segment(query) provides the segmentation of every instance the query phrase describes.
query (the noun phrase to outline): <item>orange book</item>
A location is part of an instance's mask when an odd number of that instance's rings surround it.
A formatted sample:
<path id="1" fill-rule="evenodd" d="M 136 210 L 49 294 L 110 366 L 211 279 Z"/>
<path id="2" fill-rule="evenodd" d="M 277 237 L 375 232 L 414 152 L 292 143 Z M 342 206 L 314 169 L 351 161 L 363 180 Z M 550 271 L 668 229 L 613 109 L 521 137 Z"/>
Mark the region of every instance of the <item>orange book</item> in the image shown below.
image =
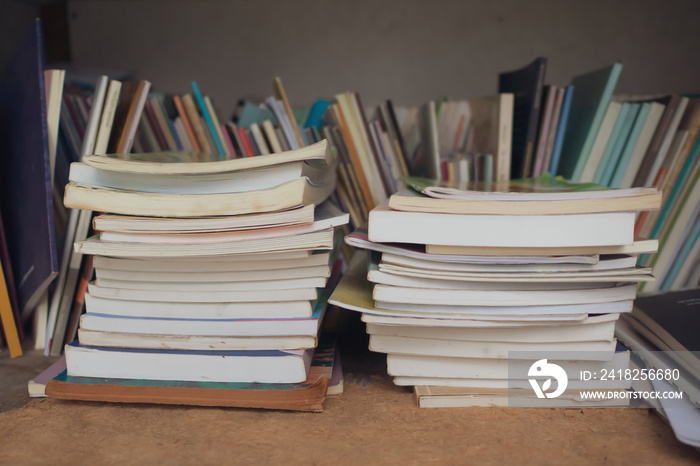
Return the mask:
<path id="1" fill-rule="evenodd" d="M 191 94 L 187 94 L 182 97 L 182 102 L 189 121 L 191 123 L 194 134 L 202 152 L 204 153 L 211 154 L 212 150 L 201 122 L 200 117 L 193 98 Z"/>
<path id="2" fill-rule="evenodd" d="M 254 157 L 256 154 L 248 135 L 248 133 L 245 128 L 238 128 L 238 135 L 242 145 L 244 152 L 245 157 Z"/>
<path id="3" fill-rule="evenodd" d="M 350 157 L 352 162 L 352 166 L 356 169 L 357 180 L 368 210 L 372 210 L 375 206 L 371 194 L 365 173 L 362 169 L 362 166 L 353 141 L 348 128 L 346 120 L 339 105 L 333 104 L 330 108 L 335 116 Z"/>
<path id="4" fill-rule="evenodd" d="M 17 357 L 22 355 L 22 350 L 16 323 L 14 317 L 4 273 L 0 265 L 0 319 L 6 342 L 10 352 L 11 357 Z"/>
<path id="5" fill-rule="evenodd" d="M 181 118 L 189 139 L 193 148 L 195 152 L 202 152 L 202 149 L 195 135 L 194 131 L 184 107 L 182 100 L 179 96 L 174 96 L 173 100 L 177 110 Z"/>

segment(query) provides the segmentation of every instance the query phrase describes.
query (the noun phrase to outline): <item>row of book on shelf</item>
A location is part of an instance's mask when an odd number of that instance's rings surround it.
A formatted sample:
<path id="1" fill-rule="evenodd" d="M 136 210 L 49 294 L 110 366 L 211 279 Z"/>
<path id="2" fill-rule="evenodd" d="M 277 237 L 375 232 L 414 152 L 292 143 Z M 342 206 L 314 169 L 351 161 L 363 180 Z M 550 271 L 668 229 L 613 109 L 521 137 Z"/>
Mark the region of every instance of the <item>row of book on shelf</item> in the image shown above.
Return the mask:
<path id="1" fill-rule="evenodd" d="M 620 315 L 631 313 L 636 292 L 696 286 L 698 253 L 697 144 L 700 119 L 694 99 L 676 96 L 639 101 L 612 99 L 621 64 L 575 78 L 565 89 L 543 85 L 546 60 L 539 59 L 525 69 L 499 75 L 499 94 L 453 102 L 445 98 L 414 109 L 395 107 L 390 100 L 368 109 L 356 93 L 342 93 L 294 112 L 279 79 L 274 80 L 276 95 L 262 103 L 242 102 L 227 122 L 194 82 L 190 95 L 152 93 L 148 80 L 120 81 L 102 76 L 90 92 L 63 84 L 63 72 L 42 70 L 40 25 L 36 26 L 2 83 L 4 109 L 34 108 L 34 114 L 2 130 L 9 147 L 1 204 L 6 237 L 2 259 L 8 302 L 0 315 L 10 354 L 21 354 L 22 322 L 34 315 L 36 344 L 48 354 L 66 353 L 66 369 L 47 385 L 47 393 L 64 398 L 121 401 L 120 392 L 133 401 L 214 404 L 225 392 L 230 406 L 283 407 L 320 410 L 337 362 L 331 336 L 319 334 L 327 303 L 361 312 L 370 334 L 370 350 L 387 353 L 389 371 L 397 384 L 413 386 L 420 405 L 503 404 L 508 352 L 529 349 L 582 352 L 576 367 L 619 369 L 629 365 L 629 351 L 617 346 L 614 330 Z M 347 262 L 347 271 L 333 292 L 341 262 Z M 314 387 L 314 406 L 298 404 Z M 41 212 L 42 229 L 24 212 Z M 569 392 L 559 403 L 581 406 Z M 554 176 L 598 183 L 572 184 Z M 621 383 L 595 388 L 630 389 Z M 17 163 L 31 154 L 37 164 Z"/>

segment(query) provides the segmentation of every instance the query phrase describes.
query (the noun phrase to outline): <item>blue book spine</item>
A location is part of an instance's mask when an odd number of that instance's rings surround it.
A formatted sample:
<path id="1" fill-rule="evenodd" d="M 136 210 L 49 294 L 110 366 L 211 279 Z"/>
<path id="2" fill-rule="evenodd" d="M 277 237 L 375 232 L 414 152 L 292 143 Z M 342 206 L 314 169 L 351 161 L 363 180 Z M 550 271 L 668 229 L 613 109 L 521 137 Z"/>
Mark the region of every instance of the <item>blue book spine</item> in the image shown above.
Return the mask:
<path id="1" fill-rule="evenodd" d="M 330 105 L 328 101 L 320 99 L 312 104 L 312 105 L 307 118 L 304 124 L 304 128 L 315 128 L 318 130 L 320 130 L 323 124 L 322 120 L 323 116 Z"/>
<path id="2" fill-rule="evenodd" d="M 618 188 L 626 171 L 632 155 L 636 146 L 642 130 L 645 124 L 652 106 L 650 102 L 646 102 L 642 104 L 633 126 L 629 137 L 626 143 L 619 161 L 613 175 L 609 186 L 613 188 Z"/>
<path id="3" fill-rule="evenodd" d="M 565 134 L 571 107 L 571 103 L 574 91 L 574 87 L 570 85 L 565 88 L 565 93 L 563 98 L 561 111 L 556 133 L 554 146 L 549 169 L 549 173 L 553 174 L 557 173 L 559 163 Z"/>
<path id="4" fill-rule="evenodd" d="M 696 208 L 694 215 L 695 219 L 695 223 L 692 229 L 687 236 L 687 238 L 680 250 L 676 256 L 677 260 L 671 261 L 671 268 L 663 279 L 661 286 L 661 291 L 666 291 L 670 289 L 677 276 L 680 269 L 686 260 L 690 260 L 689 255 L 690 252 L 700 237 L 700 217 Z"/>
<path id="5" fill-rule="evenodd" d="M 650 238 L 654 239 L 657 238 L 664 223 L 672 210 L 673 205 L 680 193 L 685 181 L 694 165 L 700 151 L 700 136 L 696 141 L 690 155 L 686 160 L 672 189 L 664 203 L 659 216 L 650 234 Z"/>
<path id="6" fill-rule="evenodd" d="M 592 181 L 597 184 L 602 184 L 603 175 L 610 159 L 617 141 L 620 136 L 622 128 L 631 108 L 630 103 L 624 102 L 621 107 L 620 112 L 613 128 L 609 139 L 607 143 L 600 161 L 599 162 Z"/>
<path id="7" fill-rule="evenodd" d="M 192 81 L 192 87 L 194 92 L 195 98 L 206 121 L 211 133 L 212 138 L 216 144 L 220 159 L 224 158 L 226 153 L 222 145 L 222 143 L 219 139 L 217 130 L 214 125 L 211 116 L 207 110 L 206 105 L 203 98 L 198 86 L 196 82 Z"/>

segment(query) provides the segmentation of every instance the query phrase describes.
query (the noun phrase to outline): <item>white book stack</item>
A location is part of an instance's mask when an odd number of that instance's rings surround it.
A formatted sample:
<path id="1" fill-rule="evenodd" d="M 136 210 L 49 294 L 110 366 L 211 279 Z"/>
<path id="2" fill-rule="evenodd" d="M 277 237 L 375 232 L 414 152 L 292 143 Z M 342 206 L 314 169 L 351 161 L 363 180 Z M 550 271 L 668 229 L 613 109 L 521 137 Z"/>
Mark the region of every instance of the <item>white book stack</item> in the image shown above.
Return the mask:
<path id="1" fill-rule="evenodd" d="M 631 312 L 638 282 L 653 280 L 650 269 L 636 266 L 637 254 L 655 252 L 658 243 L 633 237 L 634 221 L 637 211 L 659 208 L 660 193 L 650 188 L 613 190 L 594 185 L 572 184 L 545 176 L 535 180 L 447 189 L 416 178 L 408 182 L 414 189 L 401 191 L 370 213 L 368 229 L 360 229 L 345 238 L 347 243 L 369 252 L 357 254 L 329 302 L 361 313 L 368 330 L 370 350 L 387 354 L 387 369 L 397 385 L 413 386 L 420 407 L 502 405 L 535 406 L 538 401 L 534 380 L 551 406 L 591 406 L 579 393 L 581 389 L 623 391 L 630 388 L 629 382 L 600 376 L 629 368 L 629 353 L 614 337 L 615 323 L 621 313 Z M 542 358 L 565 369 L 567 385 L 559 384 L 533 373 Z M 625 405 L 628 401 L 622 396 L 593 405 Z M 544 394 L 556 393 L 556 402 Z"/>
<path id="2" fill-rule="evenodd" d="M 83 162 L 72 165 L 64 203 L 69 207 L 105 212 L 94 219 L 95 236 L 74 245 L 77 252 L 94 255 L 95 280 L 89 284 L 85 299 L 87 312 L 81 317 L 77 341 L 65 346 L 68 376 L 187 381 L 289 383 L 305 382 L 328 300 L 326 285 L 332 271 L 335 227 L 346 224 L 349 218 L 326 200 L 335 187 L 335 164 L 325 140 L 295 151 L 223 161 L 193 161 L 185 154 L 166 153 L 84 157 Z"/>

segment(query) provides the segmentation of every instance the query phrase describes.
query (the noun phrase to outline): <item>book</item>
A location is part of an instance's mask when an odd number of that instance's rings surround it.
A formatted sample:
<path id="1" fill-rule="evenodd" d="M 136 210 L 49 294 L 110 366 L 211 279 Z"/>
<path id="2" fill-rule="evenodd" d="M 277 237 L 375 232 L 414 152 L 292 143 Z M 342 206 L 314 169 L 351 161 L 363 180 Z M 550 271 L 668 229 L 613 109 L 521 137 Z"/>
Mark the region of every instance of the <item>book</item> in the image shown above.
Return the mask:
<path id="1" fill-rule="evenodd" d="M 218 132 L 213 119 L 214 115 L 211 114 L 208 109 L 203 96 L 196 82 L 194 80 L 191 84 L 196 103 L 205 121 L 213 140 L 214 145 L 210 145 L 213 153 L 217 154 L 219 160 L 223 160 L 225 155 L 225 151 L 219 136 L 219 132 Z"/>
<path id="2" fill-rule="evenodd" d="M 451 290 L 445 289 L 441 290 L 381 285 L 375 285 L 373 292 L 373 297 L 376 301 L 407 304 L 419 304 L 441 306 L 460 306 L 467 301 L 472 306 L 533 306 L 602 303 L 634 299 L 636 295 L 636 286 L 623 284 L 619 286 L 584 289 L 558 290 L 554 291 L 546 290 L 528 290 L 516 291 L 494 290 L 473 290 L 465 289 Z"/>
<path id="3" fill-rule="evenodd" d="M 633 186 L 634 181 L 649 148 L 665 109 L 663 104 L 656 102 L 649 102 L 650 107 L 648 115 L 640 132 L 637 142 L 632 150 L 627 167 L 624 171 L 621 176 L 616 173 L 614 183 L 617 182 L 617 187 L 622 188 L 629 188 Z"/>
<path id="4" fill-rule="evenodd" d="M 67 374 L 71 376 L 124 379 L 141 379 L 178 381 L 266 383 L 299 383 L 306 380 L 314 350 L 299 350 L 277 351 L 273 350 L 243 351 L 203 351 L 96 347 L 84 346 L 76 341 L 67 345 L 65 349 Z"/>
<path id="5" fill-rule="evenodd" d="M 612 359 L 617 342 L 615 339 L 608 341 L 572 342 L 547 342 L 543 341 L 532 343 L 504 342 L 478 342 L 408 337 L 399 337 L 379 335 L 370 335 L 369 346 L 371 351 L 393 354 L 400 354 L 445 357 L 464 357 L 501 359 L 512 358 L 516 359 L 522 354 L 529 352 L 577 352 L 586 353 L 586 357 L 592 360 L 606 361 Z"/>
<path id="6" fill-rule="evenodd" d="M 330 274 L 328 263 L 316 266 L 269 268 L 257 270 L 243 269 L 240 266 L 245 264 L 239 263 L 230 267 L 236 271 L 201 271 L 194 275 L 191 269 L 183 272 L 161 271 L 140 271 L 106 269 L 98 268 L 96 275 L 99 283 L 105 284 L 99 280 L 128 281 L 146 284 L 152 284 L 162 282 L 174 284 L 180 283 L 184 285 L 197 283 L 206 286 L 206 284 L 213 285 L 221 282 L 233 287 L 238 282 L 288 281 L 295 279 L 314 278 L 328 278 Z"/>
<path id="7" fill-rule="evenodd" d="M 658 348 L 693 375 L 696 379 L 700 380 L 700 360 L 698 356 L 699 347 L 696 336 L 693 330 L 697 325 L 696 321 L 700 315 L 696 310 L 700 302 L 698 289 L 692 289 L 638 297 L 631 316 L 645 326 L 650 332 L 647 336 Z"/>
<path id="8" fill-rule="evenodd" d="M 613 176 L 625 149 L 631 137 L 633 128 L 641 109 L 641 104 L 637 103 L 629 103 L 629 111 L 625 116 L 619 133 L 614 141 L 610 155 L 599 178 L 597 176 L 594 181 L 603 185 L 613 187 L 612 182 Z"/>
<path id="9" fill-rule="evenodd" d="M 397 325 L 386 325 L 367 323 L 367 333 L 371 335 L 377 335 L 414 338 L 425 338 L 434 340 L 487 342 L 491 341 L 506 342 L 530 342 L 534 343 L 542 341 L 557 342 L 592 341 L 612 340 L 614 335 L 615 320 L 610 319 L 599 323 L 578 324 L 551 326 L 527 326 L 519 328 L 469 329 L 454 327 L 432 327 Z M 398 375 L 391 371 L 389 375 Z"/>
<path id="10" fill-rule="evenodd" d="M 329 252 L 310 254 L 307 250 L 270 253 L 246 254 L 224 257 L 174 258 L 119 258 L 100 256 L 94 258 L 95 267 L 101 272 L 98 273 L 113 271 L 141 272 L 170 273 L 186 273 L 191 275 L 191 280 L 195 280 L 201 273 L 238 272 L 243 269 L 252 272 L 262 270 L 291 269 L 301 267 L 315 267 L 329 264 L 330 256 Z"/>
<path id="11" fill-rule="evenodd" d="M 594 183 L 571 183 L 560 177 L 551 177 L 545 174 L 541 177 L 521 180 L 512 180 L 506 183 L 472 183 L 458 184 L 440 183 L 426 179 L 411 177 L 406 182 L 413 190 L 405 189 L 391 196 L 389 200 L 389 207 L 396 210 L 414 212 L 464 214 L 532 215 L 563 214 L 573 214 L 653 210 L 657 209 L 661 206 L 662 194 L 654 188 L 631 188 L 624 190 L 612 190 Z"/>
<path id="12" fill-rule="evenodd" d="M 5 338 L 11 357 L 17 357 L 22 355 L 22 349 L 18 329 L 22 324 L 21 319 L 17 319 L 11 303 L 8 284 L 5 278 L 3 268 L 0 266 L 0 327 Z"/>
<path id="13" fill-rule="evenodd" d="M 314 167 L 304 162 L 299 161 L 274 165 L 257 169 L 193 175 L 181 174 L 138 174 L 106 170 L 81 163 L 73 163 L 70 170 L 69 181 L 76 184 L 131 191 L 170 194 L 201 194 L 230 193 L 273 188 L 282 184 L 306 176 L 314 185 L 322 185 L 333 182 L 335 163 L 329 167 L 323 168 Z"/>
<path id="14" fill-rule="evenodd" d="M 498 77 L 498 93 L 512 93 L 514 97 L 512 147 L 511 178 L 520 178 L 530 176 L 533 162 L 541 104 L 547 61 L 545 57 L 539 57 L 525 67 L 514 71 L 500 73 Z"/>
<path id="15" fill-rule="evenodd" d="M 157 334 L 109 331 L 80 328 L 78 332 L 79 339 L 82 344 L 90 346 L 99 346 L 119 348 L 171 349 L 176 350 L 199 350 L 206 351 L 213 350 L 234 351 L 257 350 L 291 350 L 315 348 L 317 344 L 317 335 L 277 335 L 267 336 L 249 335 L 245 336 Z"/>
<path id="16" fill-rule="evenodd" d="M 571 112 L 567 126 L 562 154 L 557 173 L 568 179 L 575 181 L 579 180 L 584 168 L 622 69 L 622 63 L 616 63 L 607 67 L 572 78 L 571 84 L 575 89 L 571 105 Z"/>
<path id="17" fill-rule="evenodd" d="M 65 371 L 47 383 L 46 394 L 52 398 L 74 400 L 209 406 L 217 406 L 308 411 L 322 411 L 328 388 L 329 379 L 341 377 L 336 375 L 337 367 L 334 363 L 334 355 L 337 351 L 334 342 L 322 338 L 314 353 L 306 379 L 302 382 L 293 384 L 198 382 L 115 379 L 69 376 Z"/>
<path id="18" fill-rule="evenodd" d="M 357 248 L 384 253 L 390 253 L 411 258 L 430 260 L 451 263 L 480 264 L 542 264 L 547 263 L 594 264 L 598 262 L 599 257 L 597 252 L 584 255 L 551 254 L 547 255 L 509 255 L 507 250 L 512 249 L 517 253 L 516 248 L 503 248 L 496 254 L 491 254 L 493 248 L 484 248 L 486 252 L 481 254 L 481 249 L 471 248 L 470 254 L 452 254 L 444 253 L 433 254 L 426 252 L 427 246 L 407 244 L 376 243 L 369 241 L 366 224 L 345 236 L 345 242 L 349 245 Z M 460 252 L 462 248 L 453 247 Z"/>
<path id="19" fill-rule="evenodd" d="M 600 167 L 601 173 L 609 158 L 611 152 L 605 152 L 611 139 L 617 139 L 612 135 L 623 107 L 623 102 L 610 101 L 593 144 L 579 181 L 585 183 L 594 181 L 597 171 Z M 627 106 L 625 112 L 629 111 Z M 609 151 L 612 151 L 612 144 Z"/>
<path id="20" fill-rule="evenodd" d="M 148 301 L 128 300 L 116 298 L 106 298 L 86 293 L 85 302 L 88 312 L 96 314 L 130 317 L 148 317 L 168 319 L 170 318 L 181 319 L 194 317 L 202 319 L 239 319 L 272 318 L 311 318 L 313 308 L 309 300 L 266 302 L 245 302 L 241 303 L 233 302 L 208 302 L 193 302 L 189 301 L 175 302 Z"/>
<path id="21" fill-rule="evenodd" d="M 318 295 L 316 287 L 289 289 L 267 290 L 264 294 L 257 290 L 227 291 L 183 291 L 171 290 L 163 291 L 128 289 L 122 289 L 102 287 L 92 283 L 88 285 L 88 294 L 98 297 L 140 301 L 175 302 L 201 302 L 205 303 L 248 302 L 271 302 L 313 300 L 317 299 Z"/>
<path id="22" fill-rule="evenodd" d="M 688 103 L 689 99 L 678 95 L 670 95 L 666 97 L 659 99 L 659 102 L 665 106 L 665 110 L 659 123 L 657 132 L 655 133 L 633 182 L 633 186 L 647 186 L 652 184 L 661 165 L 670 147 Z"/>
<path id="23" fill-rule="evenodd" d="M 568 122 L 574 90 L 573 86 L 569 85 L 564 88 L 564 95 L 562 100 L 561 107 L 554 144 L 550 161 L 548 172 L 553 175 L 557 173 L 565 134 Z"/>
<path id="24" fill-rule="evenodd" d="M 532 389 L 516 390 L 480 388 L 475 389 L 458 387 L 415 386 L 414 393 L 418 406 L 422 408 L 471 407 L 492 407 L 496 406 L 505 407 L 542 407 L 543 403 L 535 395 Z M 547 399 L 546 406 L 550 408 L 571 408 L 578 409 L 586 407 L 624 407 L 629 405 L 629 398 L 625 396 L 622 389 L 617 389 L 618 395 L 610 399 L 604 399 L 592 401 L 580 398 L 578 390 L 571 390 L 554 399 Z"/>
<path id="25" fill-rule="evenodd" d="M 513 125 L 514 99 L 513 93 L 502 93 L 490 96 L 468 98 L 470 113 L 470 123 L 472 135 L 472 140 L 467 152 L 472 153 L 490 154 L 494 157 L 495 167 L 493 180 L 499 182 L 510 180 L 511 174 L 511 160 Z"/>
<path id="26" fill-rule="evenodd" d="M 308 205 L 298 208 L 259 214 L 252 214 L 241 216 L 226 216 L 191 218 L 166 218 L 140 217 L 106 214 L 96 216 L 93 221 L 94 229 L 100 231 L 110 231 L 140 233 L 182 233 L 232 231 L 259 228 L 278 227 L 309 224 L 313 222 L 314 216 L 314 205 Z"/>
<path id="27" fill-rule="evenodd" d="M 600 246 L 633 244 L 634 212 L 555 215 L 529 215 L 525 216 L 509 215 L 456 215 L 436 213 L 393 211 L 385 204 L 376 208 L 370 213 L 369 228 L 369 240 L 375 242 L 413 243 L 452 246 L 505 247 L 551 247 Z M 510 231 L 518 231 L 518 235 L 511 235 Z"/>
<path id="28" fill-rule="evenodd" d="M 509 366 L 513 373 L 520 372 L 526 374 L 531 364 L 527 360 L 484 358 L 423 356 L 400 354 L 387 354 L 387 367 L 389 375 L 405 377 L 426 377 L 448 379 L 476 380 L 483 379 L 492 381 L 499 380 L 508 380 Z M 586 370 L 599 373 L 603 370 L 629 369 L 630 352 L 619 343 L 611 359 L 607 361 L 586 361 L 575 359 L 564 360 L 560 359 L 554 359 L 550 362 L 557 363 L 565 369 L 570 380 L 580 380 L 581 371 Z M 576 357 L 575 353 L 562 353 L 560 357 Z M 542 328 L 534 326 L 530 328 Z"/>
<path id="29" fill-rule="evenodd" d="M 122 85 L 112 125 L 112 129 L 108 145 L 107 152 L 114 154 L 126 154 L 130 152 L 132 147 L 134 138 L 147 98 L 151 83 L 144 80 L 130 81 Z"/>
<path id="30" fill-rule="evenodd" d="M 531 176 L 537 177 L 544 173 L 544 166 L 546 157 L 546 153 L 549 136 L 553 122 L 555 109 L 554 106 L 557 95 L 557 87 L 552 85 L 546 85 L 543 89 L 540 120 L 538 124 L 538 130 L 537 143 L 534 151 L 531 172 Z"/>
<path id="31" fill-rule="evenodd" d="M 48 142 L 44 79 L 41 21 L 36 20 L 14 57 L 9 63 L 0 83 L 0 141 L 4 149 L 0 158 L 0 163 L 4 168 L 0 172 L 0 208 L 20 310 L 25 317 L 33 310 L 58 272 L 58 262 L 54 223 Z"/>
<path id="32" fill-rule="evenodd" d="M 248 229 L 235 231 L 225 231 L 181 234 L 177 233 L 140 233 L 104 231 L 98 234 L 101 241 L 129 243 L 156 244 L 167 243 L 171 244 L 224 243 L 259 240 L 278 237 L 291 237 L 321 231 L 346 224 L 348 220 L 348 215 L 342 212 L 330 202 L 324 202 L 315 209 L 315 217 L 313 223 L 302 225 L 295 225 L 273 228 Z"/>
<path id="33" fill-rule="evenodd" d="M 66 187 L 65 205 L 71 208 L 107 211 L 113 213 L 125 215 L 165 217 L 182 217 L 236 215 L 270 212 L 300 207 L 309 204 L 319 204 L 328 197 L 335 188 L 334 184 L 315 186 L 305 177 L 301 177 L 272 188 L 237 193 L 183 194 L 151 193 L 121 190 L 71 183 Z"/>
<path id="34" fill-rule="evenodd" d="M 421 106 L 419 110 L 418 123 L 420 130 L 421 148 L 419 154 L 414 162 L 414 166 L 411 172 L 433 179 L 439 179 L 441 170 L 440 167 L 441 155 L 439 149 L 439 141 L 435 101 L 429 101 Z"/>
<path id="35" fill-rule="evenodd" d="M 574 247 L 511 248 L 505 247 L 482 248 L 476 247 L 463 247 L 432 245 L 426 245 L 426 252 L 430 254 L 441 255 L 473 255 L 480 254 L 489 256 L 506 254 L 516 256 L 535 256 L 542 255 L 546 256 L 557 255 L 613 254 L 644 254 L 657 252 L 658 248 L 658 240 L 654 240 L 639 238 L 635 238 L 634 243 L 628 245 L 612 246 Z"/>
<path id="36" fill-rule="evenodd" d="M 66 361 L 63 355 L 47 368 L 39 374 L 34 377 L 27 383 L 28 392 L 30 398 L 38 398 L 46 396 L 45 390 L 48 382 L 66 370 Z"/>
<path id="37" fill-rule="evenodd" d="M 543 161 L 539 172 L 535 173 L 535 177 L 546 173 L 551 173 L 550 166 L 556 140 L 557 133 L 559 126 L 559 122 L 561 114 L 562 106 L 566 91 L 566 88 L 557 88 L 554 100 L 551 119 L 551 125 L 547 134 L 547 138 L 544 151 Z"/>

